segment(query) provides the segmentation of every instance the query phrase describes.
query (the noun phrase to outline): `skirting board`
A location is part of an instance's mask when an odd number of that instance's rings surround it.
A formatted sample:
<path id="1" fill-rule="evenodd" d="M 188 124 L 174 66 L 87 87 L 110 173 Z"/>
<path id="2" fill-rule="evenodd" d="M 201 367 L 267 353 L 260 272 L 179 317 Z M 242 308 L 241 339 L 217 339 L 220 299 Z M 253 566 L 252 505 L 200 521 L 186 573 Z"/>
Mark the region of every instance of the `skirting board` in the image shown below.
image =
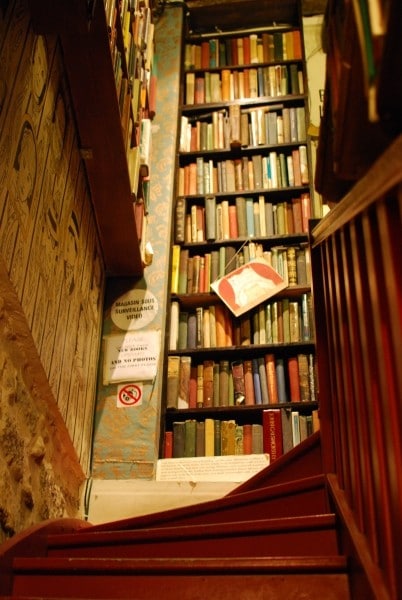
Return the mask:
<path id="1" fill-rule="evenodd" d="M 201 482 L 195 483 L 170 481 L 118 480 L 109 480 L 89 479 L 83 493 L 81 511 L 83 517 L 92 524 L 96 524 L 148 514 L 179 507 L 191 505 L 216 499 L 224 496 L 236 487 L 239 483 L 229 482 Z"/>

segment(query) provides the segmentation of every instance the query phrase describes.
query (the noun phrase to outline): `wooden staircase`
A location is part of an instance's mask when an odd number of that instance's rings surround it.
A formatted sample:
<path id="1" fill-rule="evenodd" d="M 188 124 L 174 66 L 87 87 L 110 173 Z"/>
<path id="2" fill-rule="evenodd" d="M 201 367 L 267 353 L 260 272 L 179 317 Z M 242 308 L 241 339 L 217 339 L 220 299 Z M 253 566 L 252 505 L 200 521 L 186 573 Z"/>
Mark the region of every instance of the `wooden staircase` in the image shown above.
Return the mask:
<path id="1" fill-rule="evenodd" d="M 0 598 L 123 598 L 153 600 L 157 598 L 191 600 L 208 598 L 245 600 L 262 599 L 350 599 L 346 557 L 341 554 L 337 531 L 337 517 L 331 510 L 320 462 L 321 450 L 319 434 L 316 434 L 223 498 L 200 504 L 94 526 L 83 521 L 66 519 L 42 524 L 12 539 L 0 549 Z"/>

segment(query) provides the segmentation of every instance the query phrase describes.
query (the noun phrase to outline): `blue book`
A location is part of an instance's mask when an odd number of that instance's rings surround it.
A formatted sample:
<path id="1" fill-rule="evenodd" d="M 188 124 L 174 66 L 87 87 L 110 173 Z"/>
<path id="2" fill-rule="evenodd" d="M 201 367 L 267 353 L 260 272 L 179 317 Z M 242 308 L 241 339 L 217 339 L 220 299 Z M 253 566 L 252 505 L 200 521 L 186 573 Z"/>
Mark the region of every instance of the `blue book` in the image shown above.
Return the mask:
<path id="1" fill-rule="evenodd" d="M 255 404 L 262 404 L 261 384 L 260 383 L 259 369 L 258 360 L 256 359 L 252 359 L 252 364 L 253 380 L 254 386 Z"/>
<path id="2" fill-rule="evenodd" d="M 287 402 L 287 395 L 286 390 L 285 375 L 284 362 L 283 358 L 277 358 L 275 364 L 277 383 L 278 397 L 279 403 Z"/>

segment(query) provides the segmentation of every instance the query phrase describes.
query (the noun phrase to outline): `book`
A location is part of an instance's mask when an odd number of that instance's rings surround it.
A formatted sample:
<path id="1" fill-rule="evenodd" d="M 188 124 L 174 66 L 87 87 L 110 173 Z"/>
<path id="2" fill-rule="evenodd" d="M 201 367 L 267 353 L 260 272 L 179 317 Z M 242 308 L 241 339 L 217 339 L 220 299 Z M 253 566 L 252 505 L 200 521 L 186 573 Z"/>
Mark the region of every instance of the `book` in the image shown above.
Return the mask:
<path id="1" fill-rule="evenodd" d="M 179 276 L 180 254 L 181 246 L 175 243 L 172 248 L 171 271 L 171 294 L 178 294 L 179 284 Z"/>
<path id="2" fill-rule="evenodd" d="M 187 419 L 184 424 L 184 457 L 194 457 L 196 454 L 196 419 Z"/>
<path id="3" fill-rule="evenodd" d="M 179 375 L 179 381 L 177 397 L 177 408 L 182 409 L 189 408 L 189 392 L 191 364 L 191 356 L 180 356 Z"/>
<path id="4" fill-rule="evenodd" d="M 261 454 L 264 452 L 263 447 L 263 425 L 259 423 L 253 423 L 251 427 L 252 427 L 252 454 Z"/>
<path id="5" fill-rule="evenodd" d="M 234 405 L 242 405 L 246 404 L 246 400 L 245 377 L 243 364 L 242 360 L 232 361 L 231 366 L 233 378 L 234 390 Z"/>
<path id="6" fill-rule="evenodd" d="M 254 394 L 255 404 L 262 404 L 262 393 L 260 375 L 259 369 L 260 367 L 258 359 L 254 358 L 252 360 L 252 370 L 253 378 Z"/>
<path id="7" fill-rule="evenodd" d="M 270 464 L 281 456 L 282 456 L 283 452 L 282 423 L 281 409 L 265 409 L 262 416 L 263 422 L 263 449 L 264 453 L 268 453 L 270 456 Z"/>
<path id="8" fill-rule="evenodd" d="M 229 397 L 229 360 L 220 360 L 219 363 L 219 406 L 229 406 L 230 402 Z"/>
<path id="9" fill-rule="evenodd" d="M 292 413 L 291 409 L 286 408 L 282 408 L 281 411 L 282 433 L 282 437 L 283 451 L 284 454 L 293 448 L 293 441 L 292 418 Z"/>
<path id="10" fill-rule="evenodd" d="M 258 357 L 257 359 L 259 380 L 261 393 L 261 404 L 268 404 L 270 400 L 269 399 L 268 383 L 267 378 L 267 374 L 264 357 Z"/>
<path id="11" fill-rule="evenodd" d="M 300 431 L 299 416 L 299 412 L 294 410 L 291 412 L 292 430 L 292 436 L 293 446 L 295 446 L 300 443 L 301 439 L 300 438 Z"/>
<path id="12" fill-rule="evenodd" d="M 180 361 L 180 357 L 171 355 L 168 357 L 167 374 L 167 390 L 166 405 L 167 409 L 172 408 L 177 408 L 178 404 L 179 383 Z"/>
<path id="13" fill-rule="evenodd" d="M 214 393 L 213 378 L 214 360 L 204 360 L 203 363 L 203 407 L 212 407 L 214 404 Z"/>
<path id="14" fill-rule="evenodd" d="M 254 405 L 256 402 L 254 387 L 253 367 L 251 359 L 245 359 L 243 363 L 244 377 L 245 401 L 245 405 Z"/>
<path id="15" fill-rule="evenodd" d="M 299 364 L 297 356 L 290 356 L 287 361 L 288 371 L 289 389 L 291 402 L 300 402 L 301 400 L 300 392 L 299 373 Z"/>
<path id="16" fill-rule="evenodd" d="M 221 455 L 224 456 L 231 455 L 235 455 L 236 446 L 235 435 L 236 429 L 236 425 L 234 420 L 221 420 Z"/>
<path id="17" fill-rule="evenodd" d="M 216 239 L 216 197 L 209 195 L 205 197 L 205 236 L 207 241 L 212 241 Z"/>
<path id="18" fill-rule="evenodd" d="M 221 422 L 218 418 L 213 420 L 214 430 L 214 455 L 217 456 L 221 456 Z"/>
<path id="19" fill-rule="evenodd" d="M 279 402 L 276 370 L 276 363 L 274 354 L 270 353 L 270 354 L 265 355 L 264 360 L 265 364 L 266 374 L 268 393 L 268 400 L 271 404 Z"/>
<path id="20" fill-rule="evenodd" d="M 205 456 L 205 422 L 203 421 L 197 421 L 196 424 L 196 440 L 195 455 L 198 456 Z"/>
<path id="21" fill-rule="evenodd" d="M 172 452 L 173 458 L 180 458 L 184 457 L 185 453 L 185 438 L 186 440 L 185 421 L 177 421 L 172 423 L 173 441 L 173 450 Z"/>
<path id="22" fill-rule="evenodd" d="M 197 365 L 196 386 L 196 408 L 203 408 L 204 398 L 204 373 L 203 364 L 201 363 Z"/>
<path id="23" fill-rule="evenodd" d="M 188 274 L 188 268 L 189 250 L 186 248 L 182 248 L 180 252 L 179 262 L 178 281 L 178 289 L 177 294 L 187 294 Z"/>
<path id="24" fill-rule="evenodd" d="M 171 304 L 170 327 L 169 336 L 169 350 L 177 350 L 179 345 L 179 330 L 180 314 L 179 303 L 176 301 L 172 301 Z"/>
<path id="25" fill-rule="evenodd" d="M 166 431 L 164 437 L 164 447 L 163 454 L 164 458 L 169 458 L 169 459 L 173 457 L 173 432 L 171 431 Z"/>
<path id="26" fill-rule="evenodd" d="M 205 456 L 214 456 L 215 452 L 214 447 L 214 419 L 210 418 L 206 418 L 204 422 L 205 450 Z"/>
<path id="27" fill-rule="evenodd" d="M 281 356 L 276 359 L 275 366 L 277 384 L 278 400 L 279 403 L 285 403 L 288 401 L 286 384 L 285 373 L 285 367 L 284 360 Z"/>

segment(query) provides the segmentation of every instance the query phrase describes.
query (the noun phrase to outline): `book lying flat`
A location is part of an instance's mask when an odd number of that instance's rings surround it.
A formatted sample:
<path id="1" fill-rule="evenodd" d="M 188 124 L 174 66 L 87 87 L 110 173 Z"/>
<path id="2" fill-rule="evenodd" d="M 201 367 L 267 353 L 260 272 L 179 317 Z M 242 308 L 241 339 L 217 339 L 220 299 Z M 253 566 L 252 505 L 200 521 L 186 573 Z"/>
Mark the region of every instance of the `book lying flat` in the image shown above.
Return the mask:
<path id="1" fill-rule="evenodd" d="M 287 281 L 263 259 L 255 259 L 211 283 L 211 287 L 236 317 L 243 314 L 276 294 L 287 287 Z"/>

